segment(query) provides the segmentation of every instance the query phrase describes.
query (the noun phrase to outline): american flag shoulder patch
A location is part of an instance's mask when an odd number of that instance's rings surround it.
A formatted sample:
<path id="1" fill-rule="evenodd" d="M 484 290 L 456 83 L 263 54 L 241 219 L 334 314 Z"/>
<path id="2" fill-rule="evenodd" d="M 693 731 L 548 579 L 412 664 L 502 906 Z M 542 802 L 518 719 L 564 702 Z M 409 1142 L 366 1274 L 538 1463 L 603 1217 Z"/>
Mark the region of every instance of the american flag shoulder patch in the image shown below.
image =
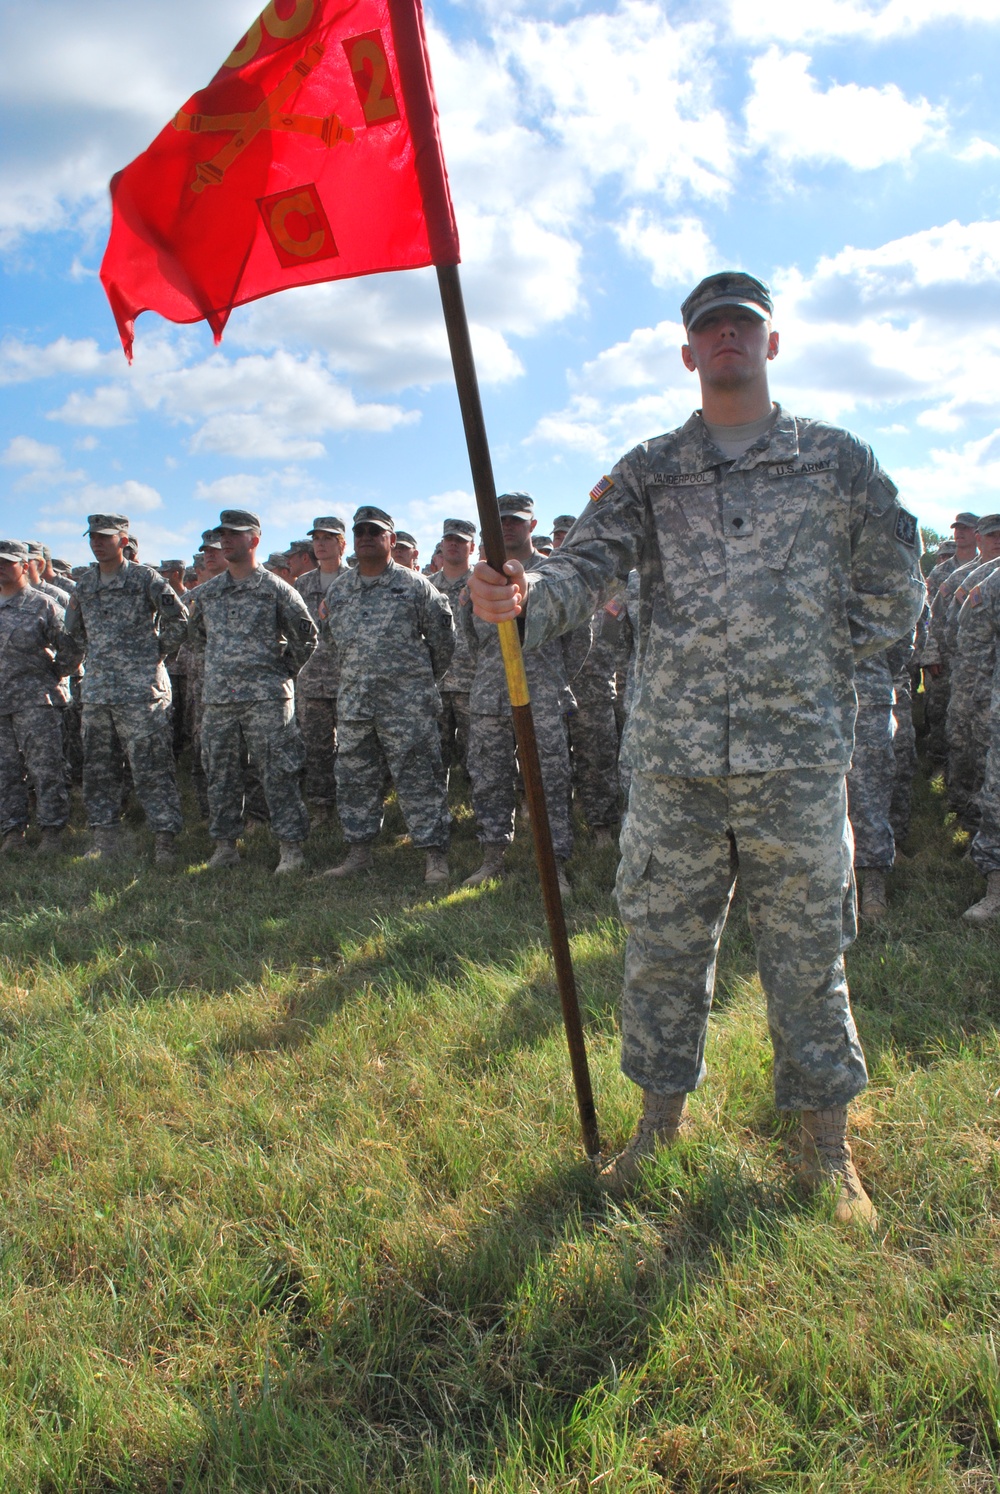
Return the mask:
<path id="1" fill-rule="evenodd" d="M 597 502 L 614 486 L 613 479 L 609 476 L 605 474 L 591 490 L 589 496 L 591 501 Z"/>

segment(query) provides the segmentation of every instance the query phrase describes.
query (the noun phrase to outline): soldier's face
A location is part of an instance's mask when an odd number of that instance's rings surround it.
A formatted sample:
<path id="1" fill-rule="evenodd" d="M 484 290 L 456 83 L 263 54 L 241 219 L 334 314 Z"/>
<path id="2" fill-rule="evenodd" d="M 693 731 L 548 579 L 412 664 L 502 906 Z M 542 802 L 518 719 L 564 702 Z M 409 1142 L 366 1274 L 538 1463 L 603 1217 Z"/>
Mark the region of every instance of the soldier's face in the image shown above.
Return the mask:
<path id="1" fill-rule="evenodd" d="M 333 532 L 317 531 L 312 537 L 313 549 L 318 561 L 321 565 L 328 564 L 341 558 L 346 548 L 346 536 Z"/>
<path id="2" fill-rule="evenodd" d="M 387 562 L 391 556 L 395 539 L 394 531 L 386 530 L 372 523 L 362 523 L 354 527 L 353 534 L 355 545 L 355 552 L 359 560 Z"/>
<path id="3" fill-rule="evenodd" d="M 953 528 L 953 531 L 956 544 L 964 548 L 975 542 L 976 536 L 976 530 L 970 526 L 964 524 L 960 525 L 956 524 Z"/>
<path id="4" fill-rule="evenodd" d="M 17 561 L 7 560 L 0 560 L 0 587 L 7 588 L 15 588 L 20 586 L 21 578 L 27 574 L 27 568 L 25 564 Z"/>
<path id="5" fill-rule="evenodd" d="M 1000 557 L 1000 532 L 977 535 L 979 552 L 983 560 L 990 560 Z"/>
<path id="6" fill-rule="evenodd" d="M 441 552 L 446 563 L 450 566 L 456 566 L 461 565 L 467 567 L 470 562 L 474 548 L 474 542 L 455 535 L 448 535 L 443 537 L 441 544 Z"/>
<path id="7" fill-rule="evenodd" d="M 682 358 L 689 371 L 697 371 L 703 383 L 716 388 L 736 387 L 759 378 L 769 360 L 778 355 L 778 334 L 771 329 L 770 321 L 745 308 L 739 307 L 721 307 L 704 315 L 688 333 L 688 342 L 682 349 Z"/>
<path id="8" fill-rule="evenodd" d="M 223 528 L 218 531 L 221 547 L 221 552 L 226 562 L 240 564 L 250 559 L 259 537 L 252 531 Z"/>
<path id="9" fill-rule="evenodd" d="M 204 569 L 206 576 L 215 576 L 226 570 L 226 562 L 221 550 L 213 547 L 204 551 Z"/>
<path id="10" fill-rule="evenodd" d="M 124 547 L 127 537 L 123 534 L 102 534 L 91 532 L 89 536 L 90 549 L 99 563 L 108 561 L 115 558 Z"/>
<path id="11" fill-rule="evenodd" d="M 392 555 L 397 564 L 408 569 L 414 569 L 418 553 L 416 548 L 404 543 L 397 542 L 392 549 Z"/>

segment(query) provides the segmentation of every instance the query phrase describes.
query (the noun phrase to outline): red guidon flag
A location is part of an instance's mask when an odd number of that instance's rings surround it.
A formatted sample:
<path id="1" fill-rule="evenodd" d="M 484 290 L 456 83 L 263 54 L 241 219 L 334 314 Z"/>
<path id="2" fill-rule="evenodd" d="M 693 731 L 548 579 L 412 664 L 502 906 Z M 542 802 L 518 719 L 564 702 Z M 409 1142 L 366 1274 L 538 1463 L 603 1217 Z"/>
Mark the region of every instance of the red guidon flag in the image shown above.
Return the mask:
<path id="1" fill-rule="evenodd" d="M 218 342 L 233 307 L 291 286 L 384 271 L 459 263 L 458 240 L 440 143 L 419 0 L 271 0 L 207 87 L 187 101 L 147 150 L 111 180 L 112 228 L 100 273 L 130 362 L 135 316 L 150 309 L 175 322 L 209 321 Z"/>

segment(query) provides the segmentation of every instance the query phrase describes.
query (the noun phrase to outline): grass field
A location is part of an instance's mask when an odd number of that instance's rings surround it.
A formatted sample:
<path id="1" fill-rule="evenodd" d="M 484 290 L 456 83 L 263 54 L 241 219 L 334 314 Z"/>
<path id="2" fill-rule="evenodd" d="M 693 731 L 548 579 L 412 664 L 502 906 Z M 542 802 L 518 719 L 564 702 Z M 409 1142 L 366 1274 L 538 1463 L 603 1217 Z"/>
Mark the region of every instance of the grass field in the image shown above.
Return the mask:
<path id="1" fill-rule="evenodd" d="M 992 1491 L 1000 1487 L 1000 1227 L 1000 937 L 959 919 L 982 886 L 945 822 L 942 797 L 923 782 L 907 861 L 893 874 L 889 922 L 864 931 L 849 957 L 852 992 L 873 1082 L 854 1110 L 857 1161 L 881 1212 L 878 1239 L 842 1233 L 794 1184 L 795 1137 L 771 1106 L 769 1051 L 744 915 L 738 903 L 726 934 L 705 1086 L 693 1100 L 693 1136 L 657 1162 L 646 1193 L 624 1208 L 603 1199 L 583 1163 L 529 840 L 516 843 L 510 880 L 475 890 L 425 896 L 421 859 L 390 814 L 374 877 L 346 886 L 269 875 L 278 855 L 268 834 L 251 838 L 242 870 L 209 877 L 204 828 L 183 836 L 184 874 L 153 872 L 148 833 L 132 827 L 141 859 L 110 868 L 79 860 L 86 836 L 60 864 L 30 858 L 3 867 L 0 1394 L 0 1488 L 4 1491 L 563 1491 Z M 606 1151 L 633 1127 L 636 1094 L 617 1072 L 616 1009 L 623 939 L 611 898 L 615 853 L 588 850 L 584 836 L 570 869 L 577 893 L 568 914 Z M 460 811 L 452 862 L 462 876 L 479 862 L 468 811 Z M 341 847 L 333 833 L 309 841 L 310 863 L 328 866 Z"/>

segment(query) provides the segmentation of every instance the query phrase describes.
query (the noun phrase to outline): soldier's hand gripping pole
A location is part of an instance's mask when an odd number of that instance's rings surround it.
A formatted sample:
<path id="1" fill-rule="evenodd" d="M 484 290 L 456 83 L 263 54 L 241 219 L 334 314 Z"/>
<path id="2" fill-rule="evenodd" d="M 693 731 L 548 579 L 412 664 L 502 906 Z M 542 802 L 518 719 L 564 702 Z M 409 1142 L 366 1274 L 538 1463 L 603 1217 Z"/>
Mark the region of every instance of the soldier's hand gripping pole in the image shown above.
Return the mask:
<path id="1" fill-rule="evenodd" d="M 544 906 L 549 930 L 585 1151 L 592 1160 L 600 1155 L 600 1143 L 582 1024 L 543 786 L 527 682 L 517 622 L 499 623 L 499 637 L 511 705 L 519 758 L 528 802 Z M 494 570 L 502 571 L 506 558 L 503 533 L 458 270 L 456 266 L 438 266 L 437 274 L 461 409 L 487 561 Z"/>

